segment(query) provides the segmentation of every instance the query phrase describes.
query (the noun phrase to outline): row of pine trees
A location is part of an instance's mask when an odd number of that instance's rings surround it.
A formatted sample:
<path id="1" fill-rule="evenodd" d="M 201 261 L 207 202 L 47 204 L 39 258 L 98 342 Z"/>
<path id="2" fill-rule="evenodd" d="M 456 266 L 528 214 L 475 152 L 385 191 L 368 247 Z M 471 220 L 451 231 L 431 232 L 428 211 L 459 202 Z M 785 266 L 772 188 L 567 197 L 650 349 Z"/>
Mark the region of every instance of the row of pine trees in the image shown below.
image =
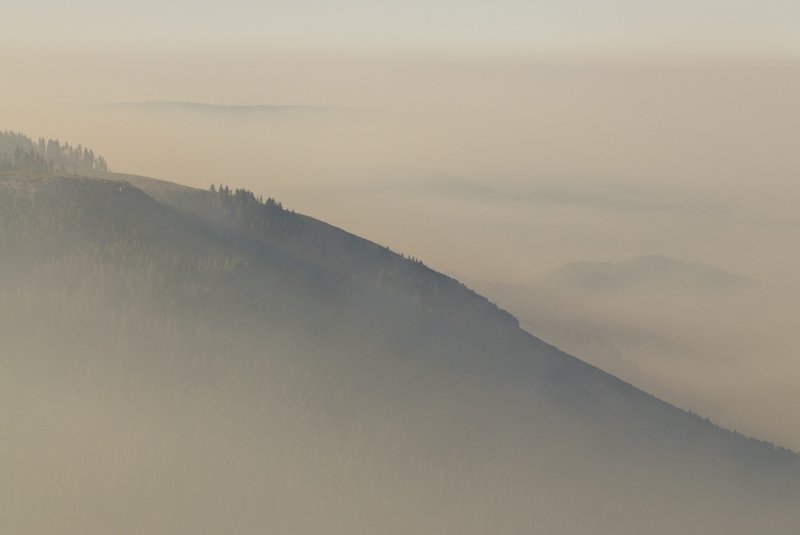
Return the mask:
<path id="1" fill-rule="evenodd" d="M 75 146 L 52 139 L 46 140 L 40 137 L 37 142 L 24 134 L 8 131 L 0 131 L 0 171 L 16 171 L 34 173 L 45 173 L 50 172 L 75 174 L 88 171 L 108 171 L 108 166 L 106 160 L 92 150 L 79 144 Z"/>

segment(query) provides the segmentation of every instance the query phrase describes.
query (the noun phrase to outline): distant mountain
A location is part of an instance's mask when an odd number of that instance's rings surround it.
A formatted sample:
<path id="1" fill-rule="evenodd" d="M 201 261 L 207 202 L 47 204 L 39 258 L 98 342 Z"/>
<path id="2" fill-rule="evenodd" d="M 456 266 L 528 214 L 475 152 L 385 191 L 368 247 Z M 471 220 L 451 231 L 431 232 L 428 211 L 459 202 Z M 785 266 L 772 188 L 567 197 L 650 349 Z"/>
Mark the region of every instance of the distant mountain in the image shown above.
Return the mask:
<path id="1" fill-rule="evenodd" d="M 334 115 L 359 112 L 354 108 L 319 105 L 268 105 L 264 104 L 246 105 L 235 105 L 182 101 L 135 101 L 133 102 L 117 102 L 106 105 L 106 107 L 112 109 L 153 113 L 171 112 L 200 114 L 209 116 L 246 117 L 301 117 L 305 116 Z"/>
<path id="2" fill-rule="evenodd" d="M 800 518 L 800 463 L 795 453 L 713 426 L 547 344 L 521 329 L 516 319 L 455 280 L 395 252 L 242 189 L 215 186 L 208 192 L 144 177 L 107 173 L 88 177 L 14 172 L 0 173 L 0 417 L 4 430 L 0 446 L 4 533 L 532 533 L 698 534 L 793 533 Z"/>
<path id="3" fill-rule="evenodd" d="M 586 262 L 568 264 L 527 285 L 458 277 L 519 319 L 523 327 L 562 349 L 670 401 L 676 401 L 733 426 L 769 436 L 793 447 L 798 445 L 796 431 L 770 419 L 772 412 L 788 400 L 754 409 L 739 393 L 750 390 L 757 399 L 768 399 L 769 381 L 752 383 L 753 370 L 758 368 L 775 375 L 779 350 L 767 349 L 776 333 L 768 322 L 760 323 L 751 311 L 774 308 L 779 301 L 766 285 L 719 268 L 662 257 L 646 256 L 616 263 Z M 753 359 L 755 352 L 762 352 L 763 358 Z"/>
<path id="4" fill-rule="evenodd" d="M 474 179 L 440 172 L 433 170 L 397 166 L 371 168 L 363 172 L 369 177 L 358 182 L 358 190 L 362 193 L 379 193 L 391 195 L 418 196 L 429 198 L 441 198 L 447 200 L 457 200 L 481 202 L 505 202 L 517 200 L 514 196 L 493 189 Z"/>
<path id="5" fill-rule="evenodd" d="M 542 284 L 581 291 L 609 293 L 639 289 L 645 286 L 665 291 L 700 292 L 719 292 L 740 289 L 750 285 L 754 282 L 746 277 L 714 267 L 698 263 L 687 262 L 659 255 L 647 255 L 620 262 L 576 262 L 567 264 L 550 273 L 542 282 Z"/>

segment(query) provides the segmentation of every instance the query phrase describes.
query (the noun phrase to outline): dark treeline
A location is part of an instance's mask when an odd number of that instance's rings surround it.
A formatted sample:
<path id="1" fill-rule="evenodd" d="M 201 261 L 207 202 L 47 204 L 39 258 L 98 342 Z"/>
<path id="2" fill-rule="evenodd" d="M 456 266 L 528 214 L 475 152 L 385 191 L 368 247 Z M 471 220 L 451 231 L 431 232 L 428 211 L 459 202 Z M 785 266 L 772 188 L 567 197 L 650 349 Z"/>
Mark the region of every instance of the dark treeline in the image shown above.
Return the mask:
<path id="1" fill-rule="evenodd" d="M 37 173 L 57 172 L 64 173 L 75 173 L 89 171 L 107 171 L 108 167 L 105 159 L 90 149 L 81 145 L 73 146 L 68 143 L 62 143 L 58 140 L 39 138 L 37 142 L 24 134 L 7 131 L 0 131 L 0 171 L 19 171 Z"/>
<path id="2" fill-rule="evenodd" d="M 299 220 L 292 211 L 284 209 L 282 203 L 270 197 L 265 200 L 261 196 L 257 196 L 251 191 L 242 188 L 232 189 L 225 185 L 216 186 L 212 184 L 210 188 L 211 196 L 211 218 L 220 223 L 235 221 L 240 229 L 259 234 L 268 234 L 272 236 L 286 236 L 296 234 L 298 230 Z"/>
<path id="3" fill-rule="evenodd" d="M 273 198 L 268 198 L 265 202 L 262 196 L 256 196 L 253 192 L 243 188 L 231 189 L 227 186 L 221 184 L 218 189 L 213 183 L 210 187 L 210 192 L 218 194 L 217 198 L 223 202 L 240 206 L 252 206 L 265 205 L 269 207 L 275 207 L 282 209 L 282 203 L 278 202 Z"/>

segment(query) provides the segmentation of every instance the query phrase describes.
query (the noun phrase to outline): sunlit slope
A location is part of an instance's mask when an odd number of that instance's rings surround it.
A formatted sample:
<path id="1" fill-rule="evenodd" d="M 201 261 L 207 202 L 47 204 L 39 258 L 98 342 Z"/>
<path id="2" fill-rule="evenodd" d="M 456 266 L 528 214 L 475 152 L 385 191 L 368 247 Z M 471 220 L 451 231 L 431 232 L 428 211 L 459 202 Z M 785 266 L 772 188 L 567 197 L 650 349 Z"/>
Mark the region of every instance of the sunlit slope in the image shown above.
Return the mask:
<path id="1" fill-rule="evenodd" d="M 756 530 L 789 534 L 796 526 L 800 471 L 794 454 L 722 429 L 660 401 L 548 345 L 520 329 L 515 319 L 456 281 L 375 244 L 242 191 L 207 192 L 140 177 L 108 175 L 104 179 L 0 174 L 0 417 L 7 431 L 0 443 L 0 500 L 8 533 L 533 533 L 750 533 Z"/>

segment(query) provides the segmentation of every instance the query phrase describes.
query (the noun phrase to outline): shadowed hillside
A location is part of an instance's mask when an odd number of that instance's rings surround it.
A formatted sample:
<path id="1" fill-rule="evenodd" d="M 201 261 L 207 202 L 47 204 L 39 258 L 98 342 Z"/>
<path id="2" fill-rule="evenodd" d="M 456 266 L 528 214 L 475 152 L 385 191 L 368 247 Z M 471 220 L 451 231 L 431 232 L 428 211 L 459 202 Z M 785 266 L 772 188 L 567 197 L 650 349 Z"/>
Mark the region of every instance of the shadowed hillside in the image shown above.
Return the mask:
<path id="1" fill-rule="evenodd" d="M 1 497 L 7 533 L 529 533 L 793 533 L 798 517 L 800 465 L 794 453 L 725 430 L 663 402 L 521 331 L 515 318 L 453 279 L 378 245 L 244 191 L 223 186 L 204 191 L 142 177 L 101 173 L 99 178 L 17 170 L 0 175 L 0 414 L 9 439 L 0 442 Z"/>

